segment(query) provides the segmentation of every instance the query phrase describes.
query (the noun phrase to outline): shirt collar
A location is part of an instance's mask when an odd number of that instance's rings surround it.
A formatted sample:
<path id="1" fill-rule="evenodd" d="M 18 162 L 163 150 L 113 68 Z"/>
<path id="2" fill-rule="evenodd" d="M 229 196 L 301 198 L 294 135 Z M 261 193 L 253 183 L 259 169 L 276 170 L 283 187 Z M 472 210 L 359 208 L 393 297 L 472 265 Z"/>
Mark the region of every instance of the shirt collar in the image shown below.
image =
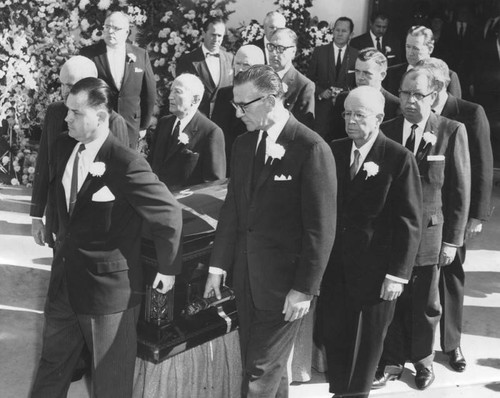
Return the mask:
<path id="1" fill-rule="evenodd" d="M 369 30 L 369 33 L 371 37 L 372 41 L 375 45 L 376 47 L 377 37 L 371 32 L 373 31 Z M 381 36 L 380 38 L 380 44 L 382 47 L 382 42 L 383 38 Z"/>
<path id="2" fill-rule="evenodd" d="M 180 120 L 179 130 L 180 132 L 184 132 L 183 131 L 193 118 L 196 113 L 198 109 L 196 107 L 192 109 L 184 118 L 180 119 L 177 116 L 175 124 L 174 125 L 174 127 L 178 120 L 179 122 Z"/>
<path id="3" fill-rule="evenodd" d="M 346 49 L 347 45 L 344 45 L 342 48 L 335 44 L 337 43 L 333 42 L 332 41 L 333 48 L 335 52 L 338 52 L 340 50 L 344 51 Z"/>
<path id="4" fill-rule="evenodd" d="M 422 120 L 421 122 L 417 123 L 412 123 L 409 121 L 405 119 L 404 120 L 404 125 L 403 129 L 407 129 L 409 131 L 411 130 L 411 126 L 414 124 L 417 124 L 418 128 L 417 126 L 416 134 L 423 133 L 424 130 L 427 122 L 427 120 Z"/>
<path id="5" fill-rule="evenodd" d="M 277 122 L 267 129 L 268 139 L 273 142 L 276 142 L 278 138 L 285 126 L 288 121 L 290 116 L 289 112 L 287 112 L 287 115 L 282 120 L 278 120 Z M 260 134 L 259 140 L 260 142 L 261 132 Z"/>
<path id="6" fill-rule="evenodd" d="M 355 141 L 353 141 L 351 149 L 351 164 L 354 158 L 354 150 L 358 150 L 360 154 L 360 164 L 362 163 L 372 148 L 377 137 L 379 132 L 377 130 L 377 132 L 373 134 L 370 138 L 364 145 L 359 148 L 357 148 L 354 142 Z"/>
<path id="7" fill-rule="evenodd" d="M 125 53 L 126 51 L 126 43 L 121 46 L 113 47 L 114 48 L 107 46 L 106 45 L 106 49 L 107 53 Z"/>
<path id="8" fill-rule="evenodd" d="M 213 52 L 209 51 L 204 45 L 203 43 L 202 46 L 202 50 L 206 58 L 207 54 L 218 54 L 219 52 L 220 51 Z"/>
<path id="9" fill-rule="evenodd" d="M 83 152 L 83 156 L 87 158 L 95 159 L 96 156 L 98 152 L 107 138 L 109 134 L 109 129 L 106 133 L 101 135 L 91 142 L 85 144 L 85 151 Z"/>
<path id="10" fill-rule="evenodd" d="M 289 71 L 292 65 L 293 64 L 290 64 L 282 70 L 278 72 L 277 73 L 280 78 L 283 79 L 284 75 Z"/>

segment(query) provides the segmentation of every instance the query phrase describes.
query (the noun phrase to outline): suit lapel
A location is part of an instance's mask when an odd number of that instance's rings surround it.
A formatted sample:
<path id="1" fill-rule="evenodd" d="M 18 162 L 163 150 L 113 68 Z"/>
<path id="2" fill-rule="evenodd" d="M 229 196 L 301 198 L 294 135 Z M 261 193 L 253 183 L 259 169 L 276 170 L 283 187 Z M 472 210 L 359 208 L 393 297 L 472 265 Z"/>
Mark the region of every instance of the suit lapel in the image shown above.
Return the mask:
<path id="1" fill-rule="evenodd" d="M 257 131 L 246 133 L 249 134 L 248 140 L 249 142 L 247 146 L 248 150 L 244 153 L 243 158 L 241 164 L 244 164 L 243 172 L 242 176 L 245 182 L 244 185 L 244 191 L 248 200 L 250 200 L 252 194 L 251 189 L 252 174 L 255 158 L 255 154 L 257 147 L 257 142 L 259 135 Z"/>
<path id="2" fill-rule="evenodd" d="M 329 72 L 330 79 L 329 79 L 332 83 L 336 81 L 335 64 L 336 63 L 335 56 L 333 46 L 331 43 L 327 45 L 327 63 L 326 67 Z"/>
<path id="3" fill-rule="evenodd" d="M 231 75 L 232 77 L 232 70 L 231 63 L 228 58 L 228 54 L 225 52 L 221 50 L 219 59 L 220 61 L 220 76 L 219 83 L 218 87 L 223 87 L 231 84 L 232 82 Z"/>
<path id="4" fill-rule="evenodd" d="M 198 60 L 193 62 L 193 66 L 194 66 L 199 76 L 206 76 L 207 78 L 206 82 L 208 85 L 206 88 L 210 93 L 214 91 L 216 87 L 215 83 L 208 68 L 203 51 L 200 46 L 196 51 L 198 51 L 197 56 Z"/>
<path id="5" fill-rule="evenodd" d="M 416 156 L 417 164 L 420 164 L 421 161 L 426 158 L 429 153 L 432 149 L 433 145 L 429 143 L 425 143 L 423 136 Z M 425 127 L 424 132 L 430 132 L 435 135 L 438 130 L 438 119 L 437 114 L 431 113 L 428 119 Z"/>
<path id="6" fill-rule="evenodd" d="M 368 178 L 367 173 L 364 169 L 364 165 L 368 163 L 372 162 L 380 167 L 381 160 L 383 159 L 385 151 L 385 136 L 380 131 L 371 149 L 362 163 L 358 172 L 354 178 L 351 182 L 353 190 L 362 183 Z"/>
<path id="7" fill-rule="evenodd" d="M 133 51 L 133 49 L 131 45 L 127 43 L 126 48 L 125 66 L 123 79 L 122 83 L 122 87 L 123 86 L 132 72 L 132 67 L 135 71 L 135 62 L 129 57 L 129 53 L 135 55 Z"/>
<path id="8" fill-rule="evenodd" d="M 114 90 L 118 91 L 113 76 L 112 76 L 108 59 L 107 54 L 106 46 L 104 41 L 101 41 L 99 45 L 99 55 L 95 58 L 95 62 L 98 68 L 100 67 L 103 71 L 106 77 L 106 81 Z"/>
<path id="9" fill-rule="evenodd" d="M 56 179 L 57 183 L 56 190 L 56 203 L 57 203 L 64 207 L 64 211 L 58 213 L 63 214 L 67 217 L 69 217 L 67 204 L 66 199 L 65 189 L 62 181 L 65 170 L 69 159 L 74 148 L 77 143 L 77 141 L 73 139 L 68 136 L 66 140 L 64 140 L 64 144 L 61 144 L 61 148 L 60 150 L 61 156 L 59 157 L 56 172 Z M 62 221 L 67 222 L 67 219 Z"/>
<path id="10" fill-rule="evenodd" d="M 172 122 L 168 124 L 167 128 L 168 132 L 168 135 L 165 142 L 167 148 L 164 160 L 166 163 L 169 159 L 171 157 L 175 154 L 180 147 L 181 145 L 179 141 L 176 141 L 173 145 L 171 142 L 171 138 L 173 133 L 173 129 L 176 121 L 177 119 L 173 116 L 172 121 Z"/>

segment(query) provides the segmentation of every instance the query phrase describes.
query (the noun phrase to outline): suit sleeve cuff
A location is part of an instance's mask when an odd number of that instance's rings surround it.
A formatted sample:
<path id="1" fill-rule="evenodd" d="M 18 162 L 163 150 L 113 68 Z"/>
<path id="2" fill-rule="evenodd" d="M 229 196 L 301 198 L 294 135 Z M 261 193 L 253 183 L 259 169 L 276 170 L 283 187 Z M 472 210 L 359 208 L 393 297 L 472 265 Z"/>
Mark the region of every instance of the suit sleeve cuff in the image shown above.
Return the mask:
<path id="1" fill-rule="evenodd" d="M 409 280 L 401 278 L 388 274 L 386 274 L 386 278 L 392 281 L 404 284 L 407 284 Z"/>
<path id="2" fill-rule="evenodd" d="M 215 274 L 217 275 L 221 275 L 225 274 L 225 272 L 222 268 L 210 266 L 209 269 L 209 273 Z"/>
<path id="3" fill-rule="evenodd" d="M 450 244 L 452 243 L 443 242 L 443 244 L 448 246 L 457 248 L 461 247 L 460 245 Z"/>
<path id="4" fill-rule="evenodd" d="M 43 217 L 41 217 L 31 216 L 32 219 L 41 220 L 43 220 Z"/>

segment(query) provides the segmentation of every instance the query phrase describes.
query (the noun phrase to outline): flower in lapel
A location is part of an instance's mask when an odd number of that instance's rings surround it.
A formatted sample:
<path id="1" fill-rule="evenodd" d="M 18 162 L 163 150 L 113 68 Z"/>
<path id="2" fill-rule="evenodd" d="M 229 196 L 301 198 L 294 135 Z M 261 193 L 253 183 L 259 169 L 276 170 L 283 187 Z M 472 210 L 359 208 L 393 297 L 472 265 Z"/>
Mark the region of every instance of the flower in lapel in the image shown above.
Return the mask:
<path id="1" fill-rule="evenodd" d="M 285 93 L 289 92 L 288 91 L 288 86 L 287 84 L 283 82 L 282 85 L 284 94 Z"/>
<path id="2" fill-rule="evenodd" d="M 106 169 L 106 167 L 104 163 L 102 162 L 95 162 L 90 165 L 89 173 L 94 177 L 101 177 L 104 173 Z"/>
<path id="3" fill-rule="evenodd" d="M 386 53 L 390 53 L 392 51 L 391 47 L 387 46 L 385 46 L 385 51 Z"/>
<path id="4" fill-rule="evenodd" d="M 428 144 L 432 145 L 431 146 L 435 144 L 437 139 L 436 135 L 431 131 L 429 132 L 424 132 L 423 137 L 423 139 L 426 145 Z"/>
<path id="5" fill-rule="evenodd" d="M 272 159 L 271 163 L 271 165 L 275 158 L 280 160 L 284 155 L 285 153 L 285 150 L 283 146 L 267 139 L 266 151 L 266 155 Z"/>
<path id="6" fill-rule="evenodd" d="M 179 143 L 186 145 L 189 143 L 189 137 L 186 133 L 182 132 L 180 132 L 178 138 Z"/>
<path id="7" fill-rule="evenodd" d="M 367 179 L 370 177 L 372 177 L 378 174 L 379 170 L 379 166 L 376 163 L 372 162 L 367 162 L 363 164 L 363 169 L 366 173 L 367 174 L 365 179 Z"/>
<path id="8" fill-rule="evenodd" d="M 128 63 L 136 62 L 137 58 L 135 54 L 131 53 L 128 53 L 127 55 L 128 59 Z"/>

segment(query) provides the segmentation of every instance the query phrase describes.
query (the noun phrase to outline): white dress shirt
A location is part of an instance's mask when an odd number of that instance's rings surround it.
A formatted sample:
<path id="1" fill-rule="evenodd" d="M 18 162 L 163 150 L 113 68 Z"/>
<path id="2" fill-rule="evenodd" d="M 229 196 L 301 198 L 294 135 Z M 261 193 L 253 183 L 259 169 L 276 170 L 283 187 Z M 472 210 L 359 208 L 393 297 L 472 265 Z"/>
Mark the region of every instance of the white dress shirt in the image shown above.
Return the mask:
<path id="1" fill-rule="evenodd" d="M 415 133 L 415 142 L 414 155 L 416 154 L 423 136 L 424 131 L 427 120 L 424 120 L 419 123 L 413 123 L 412 123 L 405 119 L 404 122 L 403 128 L 403 132 L 402 145 L 405 146 L 407 141 L 410 136 L 411 132 L 411 127 L 413 124 L 417 124 L 418 127 L 416 128 Z"/>
<path id="2" fill-rule="evenodd" d="M 371 30 L 370 29 L 369 33 L 371 37 L 373 43 L 373 47 L 377 48 L 377 37 L 373 34 Z M 383 36 L 379 38 L 380 44 L 380 46 L 382 51 L 384 50 L 383 43 Z"/>
<path id="3" fill-rule="evenodd" d="M 205 60 L 209 70 L 211 76 L 216 86 L 218 86 L 220 82 L 220 69 L 221 71 L 220 62 L 220 58 L 212 56 L 207 56 L 207 54 L 215 54 L 211 52 L 203 45 L 202 46 L 202 50 L 205 57 Z M 216 53 L 220 55 L 219 51 Z"/>
<path id="4" fill-rule="evenodd" d="M 344 59 L 347 46 L 345 46 L 341 48 L 337 46 L 333 41 L 332 43 L 334 51 L 334 56 L 335 66 L 336 66 L 339 50 L 343 50 L 341 52 L 341 63 L 342 63 Z"/>
<path id="5" fill-rule="evenodd" d="M 178 121 L 180 121 L 179 130 L 179 132 L 183 132 L 186 126 L 187 126 L 194 116 L 198 108 L 193 108 L 184 118 L 180 119 L 177 117 L 175 122 L 174 123 L 174 128 Z"/>
<path id="6" fill-rule="evenodd" d="M 359 166 L 357 172 L 358 172 L 365 160 L 368 154 L 371 150 L 378 135 L 378 132 L 372 136 L 364 145 L 359 148 L 357 148 L 353 142 L 351 149 L 350 161 L 350 165 L 352 165 L 354 161 L 354 151 L 358 149 L 359 155 Z M 408 284 L 408 280 L 401 278 L 388 274 L 386 274 L 386 278 L 390 280 L 404 284 Z"/>
<path id="7" fill-rule="evenodd" d="M 91 166 L 94 161 L 97 154 L 109 134 L 109 132 L 89 143 L 85 144 L 85 149 L 79 155 L 80 157 L 78 167 L 78 181 L 77 192 L 80 190 L 86 178 Z M 65 191 L 65 197 L 68 210 L 69 210 L 69 205 L 71 186 L 73 168 L 74 162 L 78 152 L 78 148 L 83 144 L 77 143 L 74 148 L 65 168 L 62 179 L 62 183 Z"/>
<path id="8" fill-rule="evenodd" d="M 112 76 L 114 81 L 117 88 L 120 89 L 123 80 L 125 68 L 126 58 L 126 45 L 116 48 L 106 47 L 107 51 L 106 53 Z"/>

